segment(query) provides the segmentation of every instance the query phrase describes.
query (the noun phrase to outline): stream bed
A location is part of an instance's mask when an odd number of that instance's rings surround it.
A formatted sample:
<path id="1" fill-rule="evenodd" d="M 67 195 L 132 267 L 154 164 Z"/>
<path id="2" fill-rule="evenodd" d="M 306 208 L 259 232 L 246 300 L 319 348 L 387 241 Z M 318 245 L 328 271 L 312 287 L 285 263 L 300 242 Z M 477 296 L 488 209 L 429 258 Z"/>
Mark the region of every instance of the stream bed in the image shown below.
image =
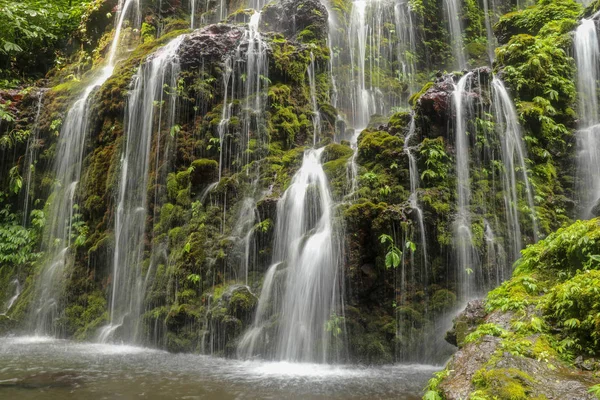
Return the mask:
<path id="1" fill-rule="evenodd" d="M 421 397 L 423 389 L 431 375 L 442 367 L 426 365 L 398 365 L 371 367 L 235 360 L 191 354 L 174 354 L 163 351 L 125 345 L 92 344 L 42 337 L 1 337 L 0 342 L 0 399 L 66 399 L 220 399 L 396 399 L 415 400 Z"/>

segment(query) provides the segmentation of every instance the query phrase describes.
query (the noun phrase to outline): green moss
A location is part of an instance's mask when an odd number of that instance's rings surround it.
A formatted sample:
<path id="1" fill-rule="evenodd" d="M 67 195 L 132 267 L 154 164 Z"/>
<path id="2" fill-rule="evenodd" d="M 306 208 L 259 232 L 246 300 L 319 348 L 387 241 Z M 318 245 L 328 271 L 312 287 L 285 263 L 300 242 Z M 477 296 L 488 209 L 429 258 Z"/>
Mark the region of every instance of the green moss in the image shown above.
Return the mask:
<path id="1" fill-rule="evenodd" d="M 365 130 L 360 135 L 358 141 L 358 160 L 360 164 L 372 164 L 383 159 L 396 159 L 399 155 L 403 153 L 403 140 L 384 131 L 373 131 Z"/>
<path id="2" fill-rule="evenodd" d="M 484 396 L 491 399 L 522 400 L 532 399 L 531 392 L 529 385 L 535 381 L 534 378 L 522 371 L 512 368 L 501 368 L 489 370 L 479 370 L 474 376 L 473 381 L 477 390 L 473 395 Z M 537 399 L 545 398 L 536 396 Z"/>

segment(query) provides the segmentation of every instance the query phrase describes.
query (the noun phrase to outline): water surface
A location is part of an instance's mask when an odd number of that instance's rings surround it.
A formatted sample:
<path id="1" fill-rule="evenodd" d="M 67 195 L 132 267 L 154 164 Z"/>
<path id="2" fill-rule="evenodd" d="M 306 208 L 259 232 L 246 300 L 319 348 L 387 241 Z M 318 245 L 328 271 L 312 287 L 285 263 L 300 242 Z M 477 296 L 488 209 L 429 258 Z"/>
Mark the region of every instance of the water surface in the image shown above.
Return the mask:
<path id="1" fill-rule="evenodd" d="M 259 361 L 243 361 L 188 354 L 172 354 L 167 352 L 125 345 L 79 343 L 43 337 L 0 337 L 0 399 L 34 399 L 84 399 L 88 400 L 105 399 L 284 399 L 419 399 L 422 389 L 433 372 L 440 367 L 421 365 L 398 365 L 375 368 Z"/>

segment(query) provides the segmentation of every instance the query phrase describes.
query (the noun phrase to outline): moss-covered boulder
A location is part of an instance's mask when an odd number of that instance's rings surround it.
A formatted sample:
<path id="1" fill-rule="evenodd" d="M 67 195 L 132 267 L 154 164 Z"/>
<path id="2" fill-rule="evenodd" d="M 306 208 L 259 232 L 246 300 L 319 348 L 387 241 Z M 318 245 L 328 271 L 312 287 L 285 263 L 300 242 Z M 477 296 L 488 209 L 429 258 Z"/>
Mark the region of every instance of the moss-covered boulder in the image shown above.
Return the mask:
<path id="1" fill-rule="evenodd" d="M 513 278 L 488 294 L 484 310 L 481 303 L 472 303 L 467 308 L 467 312 L 455 319 L 454 334 L 449 336 L 460 348 L 443 371 L 430 381 L 426 399 L 595 399 L 592 386 L 600 385 L 600 376 L 596 359 L 600 353 L 600 218 L 587 221 L 579 221 L 552 234 L 547 238 L 523 251 L 521 259 L 516 262 Z"/>

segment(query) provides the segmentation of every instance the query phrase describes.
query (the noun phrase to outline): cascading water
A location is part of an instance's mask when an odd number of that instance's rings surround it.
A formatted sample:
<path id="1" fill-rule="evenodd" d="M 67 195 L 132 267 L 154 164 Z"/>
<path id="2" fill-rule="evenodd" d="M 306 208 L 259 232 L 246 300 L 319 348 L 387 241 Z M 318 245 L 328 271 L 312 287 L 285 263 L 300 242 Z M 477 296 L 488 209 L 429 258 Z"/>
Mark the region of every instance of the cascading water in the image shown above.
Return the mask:
<path id="1" fill-rule="evenodd" d="M 366 57 L 367 42 L 369 35 L 369 27 L 366 20 L 366 14 L 367 4 L 366 0 L 357 0 L 352 3 L 352 10 L 350 18 L 350 25 L 348 31 L 348 41 L 350 48 L 351 71 L 355 71 L 352 78 L 353 82 L 351 97 L 352 122 L 355 129 L 364 129 L 368 124 L 370 115 L 376 112 L 375 107 L 377 102 L 373 95 L 372 91 L 367 87 L 366 80 Z"/>
<path id="2" fill-rule="evenodd" d="M 523 247 L 521 229 L 519 221 L 519 199 L 517 174 L 521 175 L 521 180 L 525 187 L 525 193 L 532 221 L 532 236 L 535 243 L 537 239 L 537 221 L 532 189 L 530 185 L 525 161 L 526 153 L 522 137 L 517 114 L 511 99 L 502 81 L 495 77 L 492 81 L 492 86 L 494 113 L 496 120 L 496 125 L 499 129 L 502 159 L 504 165 L 503 172 L 503 186 L 505 206 L 505 213 L 507 222 L 509 239 L 512 249 L 512 261 L 517 260 L 520 256 L 520 252 Z"/>
<path id="3" fill-rule="evenodd" d="M 427 245 L 423 211 L 419 204 L 417 191 L 419 187 L 420 180 L 416 158 L 414 152 L 416 149 L 410 145 L 416 133 L 416 126 L 414 116 L 412 116 L 409 131 L 405 138 L 404 151 L 407 155 L 409 160 L 409 167 L 410 189 L 409 203 L 412 211 L 415 215 L 419 230 L 420 240 L 419 246 L 421 247 L 421 251 L 425 277 L 425 282 L 428 282 L 428 266 Z"/>
<path id="4" fill-rule="evenodd" d="M 179 72 L 179 62 L 177 51 L 185 36 L 181 35 L 162 47 L 145 63 L 140 67 L 134 79 L 133 88 L 128 101 L 125 128 L 126 143 L 121 160 L 121 174 L 119 184 L 118 202 L 115 214 L 115 243 L 111 289 L 109 325 L 102 328 L 99 335 L 99 341 L 105 342 L 116 337 L 125 342 L 136 342 L 139 338 L 139 325 L 148 279 L 153 270 L 149 269 L 144 278 L 142 264 L 144 259 L 145 245 L 146 222 L 148 211 L 147 192 L 152 142 L 153 137 L 163 129 L 170 127 L 175 109 L 177 80 Z M 168 93 L 165 88 L 171 89 Z"/>
<path id="5" fill-rule="evenodd" d="M 466 57 L 464 51 L 464 45 L 462 36 L 461 11 L 460 0 L 444 0 L 448 20 L 452 49 L 456 67 L 461 70 L 467 67 Z"/>
<path id="6" fill-rule="evenodd" d="M 469 165 L 469 137 L 466 129 L 468 110 L 467 86 L 472 78 L 474 73 L 470 72 L 461 77 L 452 94 L 452 103 L 455 114 L 454 134 L 455 136 L 456 158 L 457 192 L 457 213 L 455 221 L 455 242 L 457 262 L 458 296 L 460 301 L 466 301 L 474 294 L 473 279 L 476 257 L 472 242 L 470 207 L 470 194 L 471 196 Z"/>
<path id="7" fill-rule="evenodd" d="M 310 55 L 311 59 L 307 72 L 309 83 L 310 93 L 311 99 L 311 103 L 313 110 L 312 122 L 313 124 L 313 146 L 316 146 L 320 138 L 321 126 L 321 122 L 320 113 L 317 101 L 316 94 L 316 87 L 315 66 L 315 62 L 314 55 L 311 51 Z"/>
<path id="8" fill-rule="evenodd" d="M 496 47 L 496 39 L 492 27 L 495 21 L 491 18 L 495 15 L 496 9 L 496 5 L 494 0 L 483 0 L 483 5 L 485 22 L 487 43 L 487 48 L 488 56 L 490 64 L 494 62 L 495 56 L 494 51 Z"/>
<path id="9" fill-rule="evenodd" d="M 105 65 L 95 74 L 91 82 L 85 89 L 82 95 L 69 110 L 62 127 L 57 147 L 54 168 L 54 175 L 57 182 L 49 199 L 48 214 L 42 247 L 46 254 L 47 260 L 43 265 L 37 278 L 31 325 L 36 334 L 57 334 L 54 323 L 61 313 L 61 298 L 63 294 L 68 263 L 71 257 L 69 251 L 73 237 L 79 233 L 73 227 L 77 214 L 76 189 L 80 178 L 85 144 L 91 118 L 91 104 L 94 100 L 93 93 L 104 84 L 113 73 L 122 30 L 127 15 L 133 13 L 132 19 L 139 23 L 139 0 L 120 0 L 116 17 L 117 22 L 114 36 Z"/>
<path id="10" fill-rule="evenodd" d="M 574 42 L 577 71 L 577 85 L 579 101 L 579 130 L 577 134 L 578 150 L 577 162 L 578 166 L 580 205 L 580 218 L 590 218 L 600 199 L 600 149 L 600 112 L 598 108 L 597 80 L 600 76 L 599 72 L 600 64 L 600 49 L 596 19 L 600 13 L 596 13 L 591 19 L 583 19 L 575 33 Z"/>
<path id="11" fill-rule="evenodd" d="M 33 128 L 32 132 L 28 138 L 25 154 L 25 158 L 24 169 L 26 169 L 25 182 L 24 189 L 25 187 L 25 197 L 23 203 L 23 220 L 22 225 L 26 228 L 29 218 L 29 208 L 31 200 L 30 195 L 31 191 L 34 190 L 33 174 L 37 158 L 37 154 L 39 146 L 39 120 L 41 113 L 44 94 L 44 90 L 40 90 L 38 94 L 38 100 Z"/>
<path id="12" fill-rule="evenodd" d="M 238 356 L 246 358 L 256 355 L 282 360 L 324 362 L 331 356 L 330 335 L 326 325 L 335 323 L 339 305 L 338 261 L 339 253 L 333 228 L 332 209 L 333 205 L 327 181 L 321 162 L 322 150 L 306 150 L 301 168 L 294 176 L 290 185 L 278 203 L 273 262 L 266 275 L 260 296 L 254 323 L 241 339 L 238 349 Z M 278 324 L 273 328 L 273 317 L 277 318 Z"/>
<path id="13" fill-rule="evenodd" d="M 264 98 L 268 85 L 268 71 L 267 46 L 259 32 L 260 12 L 255 12 L 252 16 L 240 44 L 236 50 L 234 58 L 226 60 L 223 75 L 225 96 L 221 120 L 218 127 L 220 147 L 219 179 L 225 169 L 238 168 L 250 162 L 250 150 L 252 135 L 256 137 L 257 141 L 256 146 L 260 146 L 263 140 L 264 120 L 264 111 L 266 102 Z M 233 134 L 239 136 L 237 141 L 230 137 L 229 128 L 230 119 L 235 111 L 234 107 L 241 101 L 244 105 L 240 113 L 242 130 Z"/>
<path id="14" fill-rule="evenodd" d="M 19 297 L 21 293 L 21 286 L 18 279 L 14 278 L 10 283 L 14 288 L 13 296 L 10 297 L 3 306 L 2 313 L 0 313 L 0 316 L 6 315 L 15 303 Z"/>

